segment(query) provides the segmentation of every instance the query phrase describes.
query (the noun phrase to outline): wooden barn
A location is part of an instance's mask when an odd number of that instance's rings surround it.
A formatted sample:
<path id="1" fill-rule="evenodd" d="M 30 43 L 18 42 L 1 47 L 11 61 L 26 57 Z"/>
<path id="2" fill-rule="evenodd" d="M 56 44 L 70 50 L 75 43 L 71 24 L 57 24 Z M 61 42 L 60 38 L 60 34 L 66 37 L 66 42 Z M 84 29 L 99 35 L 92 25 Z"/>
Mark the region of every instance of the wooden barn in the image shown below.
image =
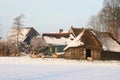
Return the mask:
<path id="1" fill-rule="evenodd" d="M 65 58 L 70 59 L 88 59 L 86 58 L 91 57 L 95 60 L 120 60 L 120 45 L 118 43 L 113 37 L 111 33 L 103 32 L 97 32 L 90 29 L 81 29 L 83 30 L 79 32 L 82 32 L 69 44 L 64 48 L 65 53 L 64 54 Z"/>

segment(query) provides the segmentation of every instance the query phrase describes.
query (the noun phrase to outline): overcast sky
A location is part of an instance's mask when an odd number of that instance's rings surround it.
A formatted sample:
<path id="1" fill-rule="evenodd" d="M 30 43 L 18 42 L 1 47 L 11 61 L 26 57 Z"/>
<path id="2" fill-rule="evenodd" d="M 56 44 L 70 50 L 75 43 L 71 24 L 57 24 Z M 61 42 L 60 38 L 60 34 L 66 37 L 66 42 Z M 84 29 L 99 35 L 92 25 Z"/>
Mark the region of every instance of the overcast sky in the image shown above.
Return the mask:
<path id="1" fill-rule="evenodd" d="M 69 29 L 72 24 L 75 27 L 86 27 L 88 22 L 90 18 L 90 16 L 95 15 L 102 9 L 103 4 L 103 0 L 0 0 L 0 27 L 3 29 L 0 29 L 0 33 L 4 34 L 2 35 L 7 35 L 9 28 L 11 28 L 13 21 L 14 18 L 22 14 L 24 14 L 23 23 L 25 27 L 34 27 L 37 31 L 41 33 L 46 32 L 55 32 L 62 28 L 66 31 L 67 30 Z"/>

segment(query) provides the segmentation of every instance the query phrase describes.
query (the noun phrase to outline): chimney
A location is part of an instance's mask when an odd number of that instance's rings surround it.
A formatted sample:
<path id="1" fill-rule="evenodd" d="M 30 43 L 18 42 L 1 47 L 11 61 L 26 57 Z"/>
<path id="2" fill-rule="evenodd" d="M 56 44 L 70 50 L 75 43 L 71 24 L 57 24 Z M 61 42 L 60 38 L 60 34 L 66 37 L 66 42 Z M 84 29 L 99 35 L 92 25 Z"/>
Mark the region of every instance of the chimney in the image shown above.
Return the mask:
<path id="1" fill-rule="evenodd" d="M 62 33 L 63 31 L 63 29 L 59 29 L 59 33 Z"/>

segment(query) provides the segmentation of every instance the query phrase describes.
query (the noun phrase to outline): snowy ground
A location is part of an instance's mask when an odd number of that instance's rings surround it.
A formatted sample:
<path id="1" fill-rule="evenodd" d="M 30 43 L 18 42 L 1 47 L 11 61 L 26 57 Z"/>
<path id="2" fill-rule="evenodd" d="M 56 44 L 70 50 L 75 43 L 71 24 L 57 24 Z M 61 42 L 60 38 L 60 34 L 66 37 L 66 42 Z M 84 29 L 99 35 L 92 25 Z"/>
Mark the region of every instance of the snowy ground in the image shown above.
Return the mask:
<path id="1" fill-rule="evenodd" d="M 120 62 L 118 61 L 99 61 L 88 62 L 88 61 L 69 60 L 59 59 L 47 59 L 49 58 L 42 60 L 44 59 L 36 58 L 22 57 L 0 57 L 0 80 L 120 80 Z"/>

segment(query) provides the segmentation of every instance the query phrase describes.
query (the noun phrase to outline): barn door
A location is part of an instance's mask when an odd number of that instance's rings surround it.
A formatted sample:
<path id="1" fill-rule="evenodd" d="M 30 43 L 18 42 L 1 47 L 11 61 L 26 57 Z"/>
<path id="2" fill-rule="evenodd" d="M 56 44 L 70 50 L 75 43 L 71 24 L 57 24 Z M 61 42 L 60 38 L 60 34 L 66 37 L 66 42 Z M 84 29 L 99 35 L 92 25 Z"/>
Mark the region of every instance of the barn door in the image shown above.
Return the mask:
<path id="1" fill-rule="evenodd" d="M 91 57 L 91 49 L 86 49 L 86 60 L 87 58 L 87 57 Z"/>

